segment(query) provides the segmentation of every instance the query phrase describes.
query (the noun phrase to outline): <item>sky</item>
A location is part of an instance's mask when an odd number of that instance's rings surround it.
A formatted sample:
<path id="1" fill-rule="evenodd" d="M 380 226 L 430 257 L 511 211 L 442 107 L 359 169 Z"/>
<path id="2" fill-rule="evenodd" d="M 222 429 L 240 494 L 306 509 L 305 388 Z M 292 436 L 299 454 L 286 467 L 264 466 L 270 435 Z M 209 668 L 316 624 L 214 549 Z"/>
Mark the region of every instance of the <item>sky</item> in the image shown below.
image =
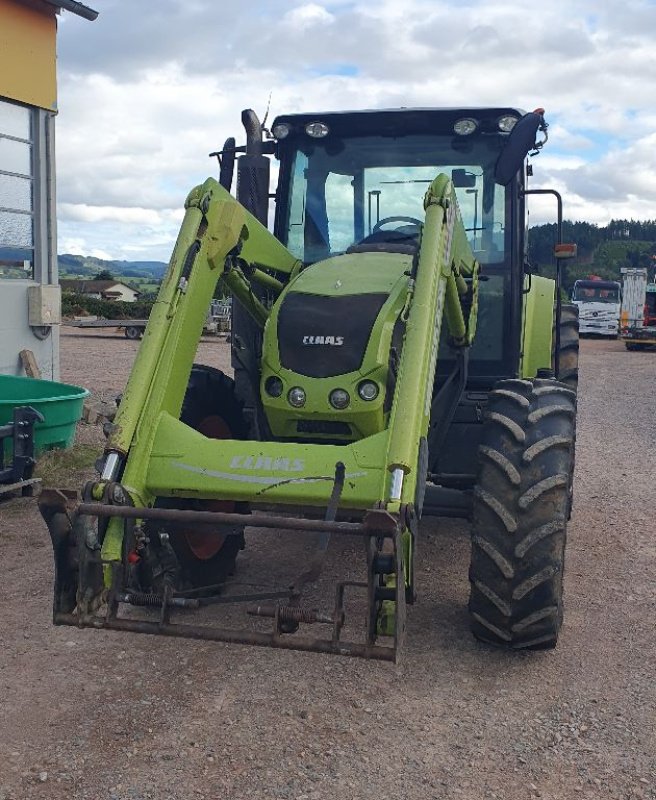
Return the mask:
<path id="1" fill-rule="evenodd" d="M 251 107 L 263 118 L 270 98 L 270 119 L 281 113 L 407 106 L 508 106 L 530 110 L 543 106 L 549 125 L 549 142 L 534 162 L 533 188 L 554 188 L 563 194 L 565 218 L 605 225 L 611 218 L 656 219 L 656 61 L 653 38 L 656 27 L 656 0 L 550 0 L 546 2 L 474 0 L 323 0 L 250 0 L 244 4 L 198 0 L 86 0 L 100 15 L 93 23 L 63 11 L 59 19 L 57 153 L 58 251 L 110 259 L 168 261 L 183 214 L 182 207 L 189 190 L 217 172 L 216 160 L 207 156 L 233 134 L 242 143 L 241 109 Z M 531 199 L 531 224 L 555 221 L 554 201 Z"/>

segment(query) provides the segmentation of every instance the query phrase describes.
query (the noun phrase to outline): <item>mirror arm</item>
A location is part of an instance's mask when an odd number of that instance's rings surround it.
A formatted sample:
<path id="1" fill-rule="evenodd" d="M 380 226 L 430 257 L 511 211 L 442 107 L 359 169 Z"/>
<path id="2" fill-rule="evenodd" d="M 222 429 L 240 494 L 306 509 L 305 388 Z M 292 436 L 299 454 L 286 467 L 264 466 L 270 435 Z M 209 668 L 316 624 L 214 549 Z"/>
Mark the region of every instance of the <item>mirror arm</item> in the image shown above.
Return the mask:
<path id="1" fill-rule="evenodd" d="M 554 361 L 554 371 L 556 376 L 559 375 L 560 333 L 560 329 L 562 309 L 561 291 L 562 281 L 562 261 L 563 259 L 556 257 L 556 284 L 555 288 L 556 298 L 555 340 Z M 562 214 L 562 196 L 556 190 L 550 189 L 520 189 L 520 197 L 523 198 L 527 195 L 551 195 L 556 198 L 557 206 L 557 234 L 558 244 L 563 244 L 562 235 L 562 227 L 563 223 Z"/>

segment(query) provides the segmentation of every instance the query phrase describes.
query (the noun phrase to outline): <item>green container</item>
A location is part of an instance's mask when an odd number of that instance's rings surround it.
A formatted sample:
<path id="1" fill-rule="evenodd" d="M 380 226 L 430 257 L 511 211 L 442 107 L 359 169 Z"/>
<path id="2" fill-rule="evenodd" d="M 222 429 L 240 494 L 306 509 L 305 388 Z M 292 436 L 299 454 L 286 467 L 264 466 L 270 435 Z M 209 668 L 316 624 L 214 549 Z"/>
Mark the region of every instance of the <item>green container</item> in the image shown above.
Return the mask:
<path id="1" fill-rule="evenodd" d="M 44 422 L 35 424 L 34 432 L 36 453 L 55 448 L 66 448 L 72 445 L 75 433 L 76 425 L 82 414 L 83 401 L 89 394 L 88 390 L 76 386 L 34 378 L 0 375 L 0 426 L 12 422 L 14 408 L 21 406 L 31 406 L 43 415 Z"/>

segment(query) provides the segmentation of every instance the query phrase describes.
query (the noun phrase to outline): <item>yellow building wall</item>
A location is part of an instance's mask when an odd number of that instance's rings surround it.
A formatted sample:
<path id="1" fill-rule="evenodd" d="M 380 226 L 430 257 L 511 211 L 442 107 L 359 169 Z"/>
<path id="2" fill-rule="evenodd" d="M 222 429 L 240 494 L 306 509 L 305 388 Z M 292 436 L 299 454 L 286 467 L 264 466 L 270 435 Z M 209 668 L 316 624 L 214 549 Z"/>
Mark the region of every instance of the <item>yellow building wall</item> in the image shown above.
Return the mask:
<path id="1" fill-rule="evenodd" d="M 50 110 L 56 110 L 56 23 L 55 8 L 40 4 L 34 0 L 23 3 L 16 0 L 0 0 L 0 96 Z"/>

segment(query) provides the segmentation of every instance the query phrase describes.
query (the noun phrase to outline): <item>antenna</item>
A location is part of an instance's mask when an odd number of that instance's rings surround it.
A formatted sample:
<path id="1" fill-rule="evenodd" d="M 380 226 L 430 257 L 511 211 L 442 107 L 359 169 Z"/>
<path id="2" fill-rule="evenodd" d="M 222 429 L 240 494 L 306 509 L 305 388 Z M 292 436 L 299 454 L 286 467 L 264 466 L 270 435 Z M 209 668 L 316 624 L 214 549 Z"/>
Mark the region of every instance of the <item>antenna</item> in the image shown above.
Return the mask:
<path id="1" fill-rule="evenodd" d="M 266 109 L 265 114 L 263 120 L 261 124 L 261 128 L 264 133 L 268 139 L 274 138 L 268 128 L 266 128 L 266 124 L 270 110 L 272 95 L 272 91 L 270 91 L 269 95 Z"/>

